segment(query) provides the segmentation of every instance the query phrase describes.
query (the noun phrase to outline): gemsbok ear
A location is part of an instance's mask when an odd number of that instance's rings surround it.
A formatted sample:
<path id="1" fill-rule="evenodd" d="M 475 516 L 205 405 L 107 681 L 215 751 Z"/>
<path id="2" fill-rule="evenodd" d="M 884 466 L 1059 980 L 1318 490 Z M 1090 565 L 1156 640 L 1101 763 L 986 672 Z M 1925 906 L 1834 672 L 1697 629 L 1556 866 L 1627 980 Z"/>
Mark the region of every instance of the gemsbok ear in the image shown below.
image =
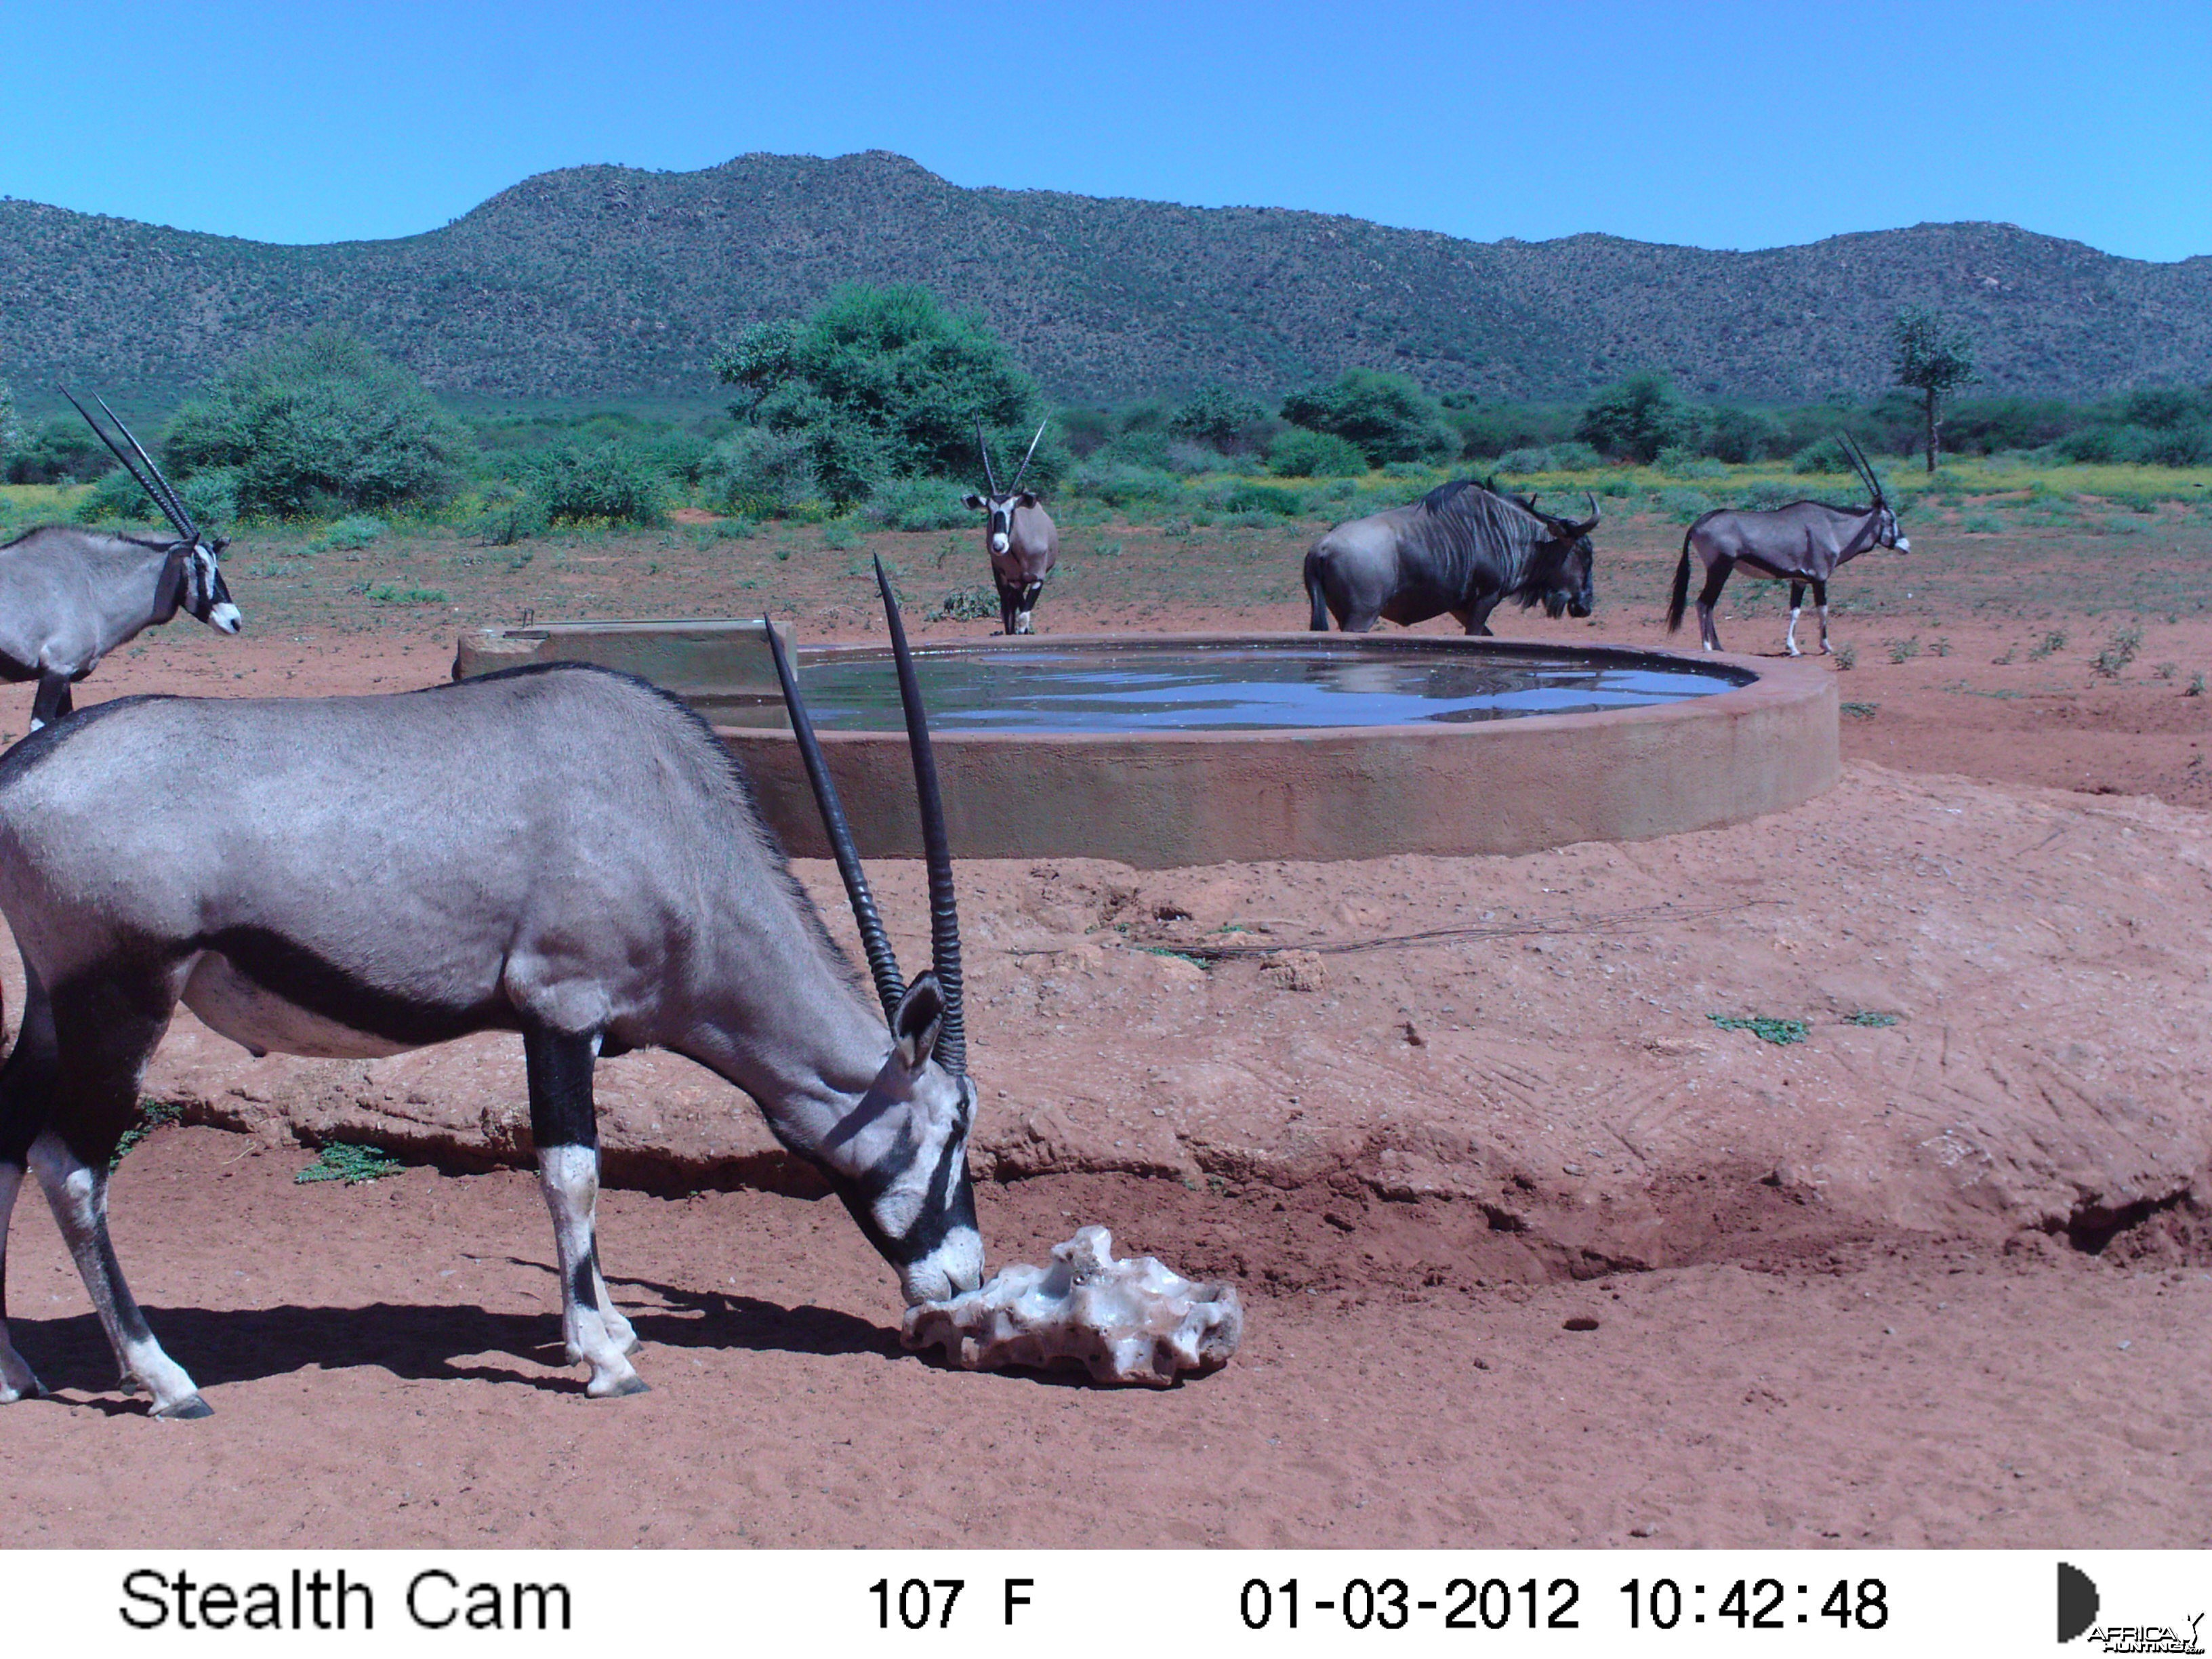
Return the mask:
<path id="1" fill-rule="evenodd" d="M 970 510 L 978 511 L 985 509 L 989 505 L 982 495 L 971 493 L 963 497 L 963 505 Z"/>
<path id="2" fill-rule="evenodd" d="M 934 973 L 925 970 L 913 981 L 900 1001 L 890 1021 L 896 1050 L 904 1068 L 910 1073 L 919 1072 L 933 1054 L 942 1027 L 945 1003 Z"/>
<path id="3" fill-rule="evenodd" d="M 1036 507 L 1038 503 L 1038 498 L 1033 492 L 1023 491 L 1018 498 L 1018 504 L 1024 507 Z"/>

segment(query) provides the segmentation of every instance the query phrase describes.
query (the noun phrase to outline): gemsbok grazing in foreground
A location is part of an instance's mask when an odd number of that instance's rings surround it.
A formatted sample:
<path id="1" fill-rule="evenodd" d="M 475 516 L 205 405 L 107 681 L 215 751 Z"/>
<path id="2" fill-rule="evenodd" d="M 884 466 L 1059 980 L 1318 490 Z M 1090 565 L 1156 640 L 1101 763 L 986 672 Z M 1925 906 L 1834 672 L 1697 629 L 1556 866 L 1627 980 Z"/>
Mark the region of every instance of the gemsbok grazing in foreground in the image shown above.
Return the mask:
<path id="1" fill-rule="evenodd" d="M 28 989 L 20 1036 L 0 1074 L 0 1280 L 7 1219 L 26 1168 L 36 1171 L 124 1373 L 167 1419 L 209 1413 L 189 1375 L 162 1352 L 125 1286 L 106 1229 L 107 1171 L 120 1136 L 137 1118 L 139 1076 L 179 1003 L 253 1053 L 373 1057 L 492 1029 L 521 1034 L 540 1186 L 552 1217 L 567 1351 L 597 1398 L 641 1392 L 632 1328 L 609 1296 L 594 1237 L 599 1158 L 592 1087 L 595 1058 L 653 1044 L 687 1055 L 751 1094 L 779 1140 L 816 1166 L 897 1274 L 909 1304 L 976 1288 L 984 1267 L 965 1153 L 978 1093 L 966 1074 L 959 945 L 951 865 L 925 716 L 897 609 L 878 565 L 925 830 L 935 969 L 903 982 L 781 645 L 774 647 L 796 735 L 866 948 L 874 997 L 863 991 L 763 826 L 735 763 L 696 714 L 641 679 L 583 664 L 535 665 L 404 695 L 305 700 L 124 698 L 49 728 L 0 757 L 0 902 L 21 951 Z M 0 1304 L 0 1402 L 41 1391 L 9 1338 Z"/>
<path id="2" fill-rule="evenodd" d="M 1567 520 L 1535 510 L 1533 499 L 1513 498 L 1471 480 L 1454 480 L 1410 504 L 1338 525 L 1316 541 L 1304 557 L 1304 579 L 1310 605 L 1310 631 L 1326 631 L 1332 615 L 1343 632 L 1364 633 L 1382 618 L 1407 627 L 1449 611 L 1469 635 L 1489 635 L 1488 617 L 1503 598 L 1516 599 L 1524 609 L 1541 603 L 1548 617 L 1588 617 L 1594 605 L 1594 556 L 1589 536 L 1602 517 L 1593 495 L 1588 520 Z"/>
<path id="3" fill-rule="evenodd" d="M 147 629 L 167 623 L 181 609 L 224 634 L 236 634 L 243 623 L 217 564 L 226 540 L 204 536 L 152 459 L 104 401 L 96 398 L 138 457 L 135 461 L 64 389 L 68 398 L 176 529 L 175 538 L 111 534 L 62 524 L 37 526 L 0 547 L 0 679 L 13 683 L 38 681 L 29 730 L 36 731 L 72 710 L 71 684 L 86 678 L 106 655 Z"/>
<path id="4" fill-rule="evenodd" d="M 1829 653 L 1827 584 L 1838 568 L 1877 544 L 1904 555 L 1911 550 L 1876 475 L 1854 441 L 1844 435 L 1841 445 L 1873 499 L 1868 508 L 1852 508 L 1805 500 L 1765 511 L 1718 509 L 1702 515 L 1686 531 L 1666 615 L 1669 634 L 1679 630 L 1686 605 L 1692 551 L 1702 561 L 1707 577 L 1696 604 L 1704 650 L 1722 650 L 1714 619 L 1714 608 L 1731 572 L 1740 564 L 1753 575 L 1790 582 L 1790 621 L 1784 644 L 1789 656 L 1802 655 L 1795 637 L 1806 587 L 1811 586 L 1819 616 L 1820 654 Z"/>
<path id="5" fill-rule="evenodd" d="M 1031 613 L 1057 558 L 1057 527 L 1034 493 L 1020 487 L 1045 426 L 1042 423 L 1010 488 L 1002 492 L 997 483 L 979 419 L 975 429 L 989 493 L 963 497 L 964 506 L 987 513 L 986 543 L 1002 611 L 1002 632 L 1007 635 L 1032 633 Z"/>

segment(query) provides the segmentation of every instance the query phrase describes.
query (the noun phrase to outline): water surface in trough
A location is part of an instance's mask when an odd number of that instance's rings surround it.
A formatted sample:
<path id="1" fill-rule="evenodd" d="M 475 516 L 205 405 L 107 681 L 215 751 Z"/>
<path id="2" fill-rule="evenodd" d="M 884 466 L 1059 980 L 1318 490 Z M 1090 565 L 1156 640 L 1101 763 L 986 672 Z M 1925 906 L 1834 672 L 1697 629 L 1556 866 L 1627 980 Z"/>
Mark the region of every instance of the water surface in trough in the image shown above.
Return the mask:
<path id="1" fill-rule="evenodd" d="M 917 668 L 933 729 L 1095 732 L 1172 730 L 1238 730 L 1476 722 L 1531 715 L 1631 708 L 1728 691 L 1750 681 L 1742 671 L 1634 656 L 1594 657 L 1568 650 L 1539 653 L 1398 646 L 1373 649 L 1294 641 L 1218 645 L 1099 643 L 918 648 Z M 841 653 L 802 666 L 802 690 L 816 726 L 833 730 L 894 730 L 902 724 L 888 653 Z"/>

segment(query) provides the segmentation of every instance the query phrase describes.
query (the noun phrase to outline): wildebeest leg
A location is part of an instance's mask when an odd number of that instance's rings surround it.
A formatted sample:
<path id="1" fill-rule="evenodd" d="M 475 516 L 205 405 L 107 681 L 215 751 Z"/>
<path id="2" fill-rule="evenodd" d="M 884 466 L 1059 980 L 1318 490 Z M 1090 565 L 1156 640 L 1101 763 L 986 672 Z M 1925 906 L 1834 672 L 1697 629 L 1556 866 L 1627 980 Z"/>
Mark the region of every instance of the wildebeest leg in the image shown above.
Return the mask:
<path id="1" fill-rule="evenodd" d="M 29 728 L 32 732 L 70 712 L 72 706 L 70 681 L 66 676 L 49 670 L 40 675 L 34 699 Z"/>
<path id="2" fill-rule="evenodd" d="M 161 1350 L 130 1291 L 114 1252 L 107 1225 L 108 1167 L 124 1131 L 136 1117 L 143 1065 L 167 1024 L 176 994 L 173 983 L 94 978 L 51 1003 L 55 1060 L 50 1120 L 29 1146 L 29 1158 L 118 1359 L 125 1389 L 142 1385 L 152 1398 L 151 1415 L 168 1419 L 197 1419 L 212 1414 L 188 1374 Z"/>
<path id="3" fill-rule="evenodd" d="M 29 1365 L 14 1348 L 6 1326 L 5 1277 L 7 1237 L 15 1204 L 26 1170 L 30 1145 L 45 1127 L 54 1082 L 54 1048 L 52 1021 L 43 994 L 33 981 L 21 1034 L 0 1074 L 0 1404 L 43 1395 L 46 1390 Z"/>
<path id="4" fill-rule="evenodd" d="M 1491 636 L 1492 631 L 1487 624 L 1487 618 L 1501 599 L 1503 594 L 1494 594 L 1477 601 L 1470 606 L 1450 612 L 1462 626 L 1465 634 L 1471 636 Z"/>
<path id="5" fill-rule="evenodd" d="M 1794 658 L 1802 654 L 1795 639 L 1795 632 L 1799 618 L 1804 592 L 1805 583 L 1793 580 L 1790 584 L 1790 623 L 1785 636 L 1785 651 Z"/>
<path id="6" fill-rule="evenodd" d="M 1714 610 L 1721 592 L 1733 568 L 1734 560 L 1723 558 L 1716 562 L 1708 568 L 1707 580 L 1697 602 L 1703 649 L 1715 651 L 1722 649 L 1714 619 Z"/>
<path id="7" fill-rule="evenodd" d="M 1812 584 L 1814 600 L 1818 611 L 1820 628 L 1820 654 L 1829 654 L 1828 607 L 1826 585 L 1825 581 L 1815 581 Z"/>
<path id="8" fill-rule="evenodd" d="M 562 1335 L 569 1360 L 589 1365 L 592 1375 L 586 1391 L 594 1398 L 643 1393 L 647 1388 L 624 1356 L 638 1340 L 626 1320 L 613 1308 L 599 1267 L 595 1234 L 599 1152 L 592 1085 L 596 1048 L 591 1037 L 532 1030 L 524 1038 L 532 1128 L 543 1193 L 552 1218 L 562 1299 Z"/>

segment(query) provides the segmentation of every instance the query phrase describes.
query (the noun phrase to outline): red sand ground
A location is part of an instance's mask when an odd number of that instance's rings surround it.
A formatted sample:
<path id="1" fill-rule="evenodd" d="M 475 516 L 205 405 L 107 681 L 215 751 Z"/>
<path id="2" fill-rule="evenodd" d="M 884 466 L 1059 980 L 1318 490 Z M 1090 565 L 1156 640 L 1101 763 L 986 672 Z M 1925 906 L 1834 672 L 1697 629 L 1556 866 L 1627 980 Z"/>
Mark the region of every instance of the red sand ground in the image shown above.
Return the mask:
<path id="1" fill-rule="evenodd" d="M 1570 849 L 1531 859 L 1164 872 L 1121 884 L 1106 866 L 972 867 L 978 1053 L 994 1168 L 981 1198 L 994 1261 L 1031 1259 L 1086 1220 L 1186 1271 L 1236 1273 L 1249 1301 L 1247 1348 L 1224 1372 L 1160 1395 L 944 1370 L 899 1352 L 893 1285 L 836 1205 L 753 1190 L 605 1196 L 605 1261 L 643 1335 L 649 1396 L 593 1403 L 559 1358 L 547 1223 L 526 1176 L 414 1170 L 373 1186 L 301 1186 L 283 1133 L 162 1128 L 129 1156 L 114 1188 L 117 1246 L 157 1330 L 217 1408 L 206 1423 L 155 1425 L 119 1396 L 82 1289 L 37 1199 L 19 1204 L 9 1255 L 12 1329 L 60 1397 L 0 1412 L 0 1540 L 71 1545 L 2147 1545 L 2212 1544 L 2205 985 L 2207 698 L 2181 695 L 2212 647 L 2184 555 L 2135 557 L 2181 586 L 2094 615 L 2103 548 L 2050 550 L 2029 605 L 1987 594 L 1972 557 L 1915 528 L 1916 563 L 1869 565 L 1837 629 L 1858 656 L 1843 679 L 1848 777 L 1832 798 L 1765 823 L 1621 849 Z M 1331 957 L 1321 993 L 1079 941 L 1100 915 L 1135 916 L 1133 942 L 1188 943 L 1244 917 L 1297 939 L 1364 937 L 1495 911 L 1613 910 L 1656 899 L 1765 905 L 1698 928 Z M 179 623 L 80 690 L 82 702 L 137 690 L 286 695 L 395 689 L 441 678 L 457 619 L 368 635 L 212 641 Z M 1596 637 L 1646 641 L 1676 531 L 1631 529 Z M 1295 625 L 1296 606 L 1158 613 L 1103 589 L 1039 614 L 1052 628 Z M 1778 1051 L 1705 1024 L 1705 1002 L 1815 1018 L 1813 1043 Z M 737 607 L 704 580 L 629 604 L 632 615 Z M 1462 1076 L 1469 1145 L 1455 1164 L 1431 1133 Z M 1724 623 L 1731 645 L 1771 647 L 1781 627 L 1772 605 Z M 1896 1004 L 1899 1028 L 1856 1033 L 1833 1022 L 1869 996 Z M 2127 623 L 2144 638 L 2117 679 L 2089 660 Z M 1398 1111 L 1429 1136 L 1341 1146 Z M 890 869 L 886 904 L 909 930 L 915 883 Z M 1626 1125 L 1630 1157 L 1575 1150 Z M 210 1040 L 179 1020 L 173 1069 Z M 1521 1212 L 1481 1196 L 1527 1183 Z"/>

